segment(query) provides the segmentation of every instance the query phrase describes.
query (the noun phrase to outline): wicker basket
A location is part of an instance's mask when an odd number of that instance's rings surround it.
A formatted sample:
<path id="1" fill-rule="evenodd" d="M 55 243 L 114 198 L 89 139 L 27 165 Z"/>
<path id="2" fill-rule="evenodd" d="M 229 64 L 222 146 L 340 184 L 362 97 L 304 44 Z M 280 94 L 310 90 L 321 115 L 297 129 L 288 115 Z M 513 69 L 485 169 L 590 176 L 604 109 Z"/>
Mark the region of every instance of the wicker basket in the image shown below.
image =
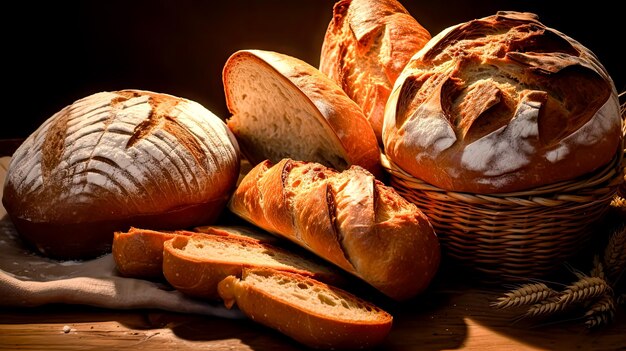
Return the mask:
<path id="1" fill-rule="evenodd" d="M 444 255 L 451 258 L 466 268 L 491 281 L 510 281 L 544 276 L 560 267 L 566 260 L 579 252 L 592 233 L 594 223 L 603 216 L 624 179 L 624 152 L 618 152 L 610 163 L 593 174 L 580 178 L 522 192 L 488 195 L 454 192 L 441 189 L 424 182 L 403 171 L 383 155 L 382 160 L 383 165 L 390 175 L 391 185 L 403 196 L 417 205 L 428 216 L 440 239 Z"/>

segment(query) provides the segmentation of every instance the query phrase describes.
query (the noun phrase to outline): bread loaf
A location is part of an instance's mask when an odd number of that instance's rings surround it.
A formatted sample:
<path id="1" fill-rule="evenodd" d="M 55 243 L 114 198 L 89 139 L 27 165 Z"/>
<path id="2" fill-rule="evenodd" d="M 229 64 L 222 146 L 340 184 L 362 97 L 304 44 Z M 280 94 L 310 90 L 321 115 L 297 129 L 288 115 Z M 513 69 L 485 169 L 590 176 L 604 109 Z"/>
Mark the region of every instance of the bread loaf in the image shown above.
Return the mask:
<path id="1" fill-rule="evenodd" d="M 76 101 L 51 117 L 29 136 L 13 155 L 7 174 L 2 201 L 6 210 L 21 236 L 41 253 L 54 258 L 74 259 L 89 258 L 110 251 L 114 231 L 126 231 L 132 226 L 150 229 L 179 229 L 212 223 L 222 211 L 238 180 L 240 158 L 236 140 L 223 121 L 198 103 L 170 95 L 137 90 L 96 93 Z"/>
<path id="2" fill-rule="evenodd" d="M 541 23 L 533 13 L 499 12 L 494 15 L 453 26 L 436 35 L 407 65 L 396 82 L 385 111 L 385 121 L 383 130 L 384 152 L 393 163 L 415 177 L 443 189 L 475 193 L 501 193 L 525 190 L 582 176 L 607 164 L 617 152 L 622 138 L 618 96 L 613 81 L 595 55 L 583 45 L 566 35 Z"/>
<path id="3" fill-rule="evenodd" d="M 277 330 L 310 348 L 335 350 L 352 349 L 367 349 L 381 344 L 390 332 L 394 318 L 382 309 L 345 291 L 297 274 L 257 269 L 246 269 L 240 278 L 229 276 L 219 283 L 218 290 L 227 307 L 231 308 L 234 304 L 250 318 L 256 322 Z"/>
<path id="4" fill-rule="evenodd" d="M 333 6 L 333 16 L 327 28 L 320 55 L 320 70 L 340 85 L 350 98 L 360 106 L 371 125 L 381 146 L 382 144 L 382 130 L 385 106 L 395 81 L 406 64 L 413 55 L 426 44 L 431 37 L 429 32 L 396 0 L 340 0 Z"/>
<path id="5" fill-rule="evenodd" d="M 339 172 L 317 163 L 284 159 L 274 165 L 269 161 L 261 162 L 244 177 L 228 204 L 231 211 L 242 218 L 272 233 L 290 240 L 363 280 L 393 299 L 405 301 L 426 289 L 437 271 L 440 259 L 439 241 L 429 221 L 419 209 L 379 181 L 370 173 L 358 166 L 353 166 L 343 172 Z"/>
<path id="6" fill-rule="evenodd" d="M 219 281 L 230 275 L 240 277 L 244 268 L 270 268 L 276 270 L 293 272 L 327 282 L 341 285 L 344 280 L 338 270 L 306 252 L 301 253 L 247 238 L 232 236 L 206 235 L 197 234 L 192 236 L 180 235 L 164 242 L 163 259 L 163 274 L 168 283 L 178 290 L 187 295 L 212 300 L 220 300 L 217 289 Z"/>
<path id="7" fill-rule="evenodd" d="M 291 56 L 274 52 L 258 50 L 242 50 L 232 54 L 225 64 L 223 72 L 223 81 L 227 106 L 232 115 L 226 122 L 239 141 L 243 153 L 253 166 L 267 159 L 277 162 L 286 157 L 302 160 L 318 162 L 337 169 L 345 169 L 353 164 L 360 165 L 376 175 L 381 175 L 380 153 L 374 133 L 358 105 L 348 97 L 340 87 L 310 64 Z"/>

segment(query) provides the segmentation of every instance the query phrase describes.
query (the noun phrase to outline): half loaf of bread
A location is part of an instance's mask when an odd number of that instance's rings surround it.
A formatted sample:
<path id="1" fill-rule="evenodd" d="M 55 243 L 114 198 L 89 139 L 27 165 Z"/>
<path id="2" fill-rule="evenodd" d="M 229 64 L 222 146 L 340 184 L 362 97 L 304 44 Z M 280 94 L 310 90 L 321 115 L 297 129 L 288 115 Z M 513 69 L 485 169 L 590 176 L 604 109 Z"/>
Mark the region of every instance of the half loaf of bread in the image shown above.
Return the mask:
<path id="1" fill-rule="evenodd" d="M 229 276 L 219 283 L 218 290 L 221 297 L 229 308 L 236 304 L 241 311 L 254 321 L 279 331 L 303 344 L 316 349 L 367 349 L 381 344 L 390 332 L 393 320 L 391 315 L 378 307 L 345 291 L 294 273 L 257 269 L 245 269 L 241 277 Z"/>
<path id="2" fill-rule="evenodd" d="M 227 105 L 232 115 L 227 121 L 228 126 L 236 136 L 241 146 L 242 152 L 253 166 L 267 159 L 277 162 L 286 157 L 300 160 L 313 161 L 341 170 L 353 165 L 359 165 L 376 175 L 381 175 L 380 153 L 375 135 L 359 106 L 334 82 L 310 64 L 291 56 L 274 52 L 258 50 L 240 50 L 230 56 L 223 69 L 223 82 Z"/>
<path id="3" fill-rule="evenodd" d="M 422 211 L 395 192 L 393 188 L 386 186 L 366 170 L 358 166 L 353 166 L 341 173 L 318 163 L 284 159 L 275 165 L 268 161 L 260 163 L 244 177 L 232 197 L 228 205 L 232 212 L 253 224 L 299 245 L 348 272 L 360 278 L 391 298 L 398 300 L 408 299 L 425 290 L 437 272 L 440 261 L 440 248 L 438 239 L 429 221 Z"/>

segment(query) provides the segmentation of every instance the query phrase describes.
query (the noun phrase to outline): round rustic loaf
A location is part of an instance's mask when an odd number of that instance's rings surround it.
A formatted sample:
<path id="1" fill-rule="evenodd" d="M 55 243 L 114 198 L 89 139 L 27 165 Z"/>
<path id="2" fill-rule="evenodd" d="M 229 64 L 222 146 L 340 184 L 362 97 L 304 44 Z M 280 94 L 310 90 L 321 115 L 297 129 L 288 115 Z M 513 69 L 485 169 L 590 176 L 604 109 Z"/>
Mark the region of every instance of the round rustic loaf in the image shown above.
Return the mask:
<path id="1" fill-rule="evenodd" d="M 385 110 L 383 133 L 384 150 L 390 161 L 415 177 L 443 189 L 476 193 L 501 193 L 532 189 L 539 186 L 576 178 L 604 166 L 616 155 L 622 138 L 618 96 L 613 81 L 595 55 L 580 43 L 560 32 L 542 24 L 533 13 L 499 12 L 492 16 L 474 20 L 448 28 L 437 35 L 411 59 L 397 80 Z"/>
<path id="2" fill-rule="evenodd" d="M 100 92 L 76 101 L 51 117 L 26 139 L 13 155 L 7 173 L 2 202 L 21 236 L 42 254 L 53 258 L 74 259 L 94 257 L 110 250 L 114 231 L 126 231 L 132 226 L 154 229 L 179 229 L 213 222 L 222 211 L 237 182 L 240 160 L 238 144 L 224 122 L 198 103 L 170 95 L 138 90 L 125 90 L 113 92 Z"/>

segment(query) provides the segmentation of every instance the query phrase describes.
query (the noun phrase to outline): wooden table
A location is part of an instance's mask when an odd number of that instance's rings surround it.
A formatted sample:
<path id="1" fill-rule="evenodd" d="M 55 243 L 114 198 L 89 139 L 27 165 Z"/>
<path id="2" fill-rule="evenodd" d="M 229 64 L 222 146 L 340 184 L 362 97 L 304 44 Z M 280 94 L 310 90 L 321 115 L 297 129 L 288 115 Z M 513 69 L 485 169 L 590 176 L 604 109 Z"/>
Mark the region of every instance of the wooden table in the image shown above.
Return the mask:
<path id="1" fill-rule="evenodd" d="M 619 308 L 613 324 L 598 330 L 587 330 L 581 321 L 552 321 L 548 323 L 525 319 L 515 322 L 520 310 L 497 310 L 489 305 L 506 290 L 501 286 L 480 284 L 445 260 L 442 268 L 428 291 L 414 300 L 403 303 L 386 303 L 381 306 L 394 316 L 394 326 L 387 340 L 379 349 L 388 350 L 626 350 L 626 312 Z M 198 315 L 190 315 L 154 310 L 110 310 L 87 306 L 58 304 L 35 308 L 0 308 L 0 350 L 94 350 L 98 349 L 197 350 L 300 350 L 304 348 L 279 333 L 248 320 L 229 320 Z M 10 159 L 4 156 L 0 161 L 0 185 L 3 183 Z M 5 215 L 4 209 L 0 207 L 0 217 Z"/>

